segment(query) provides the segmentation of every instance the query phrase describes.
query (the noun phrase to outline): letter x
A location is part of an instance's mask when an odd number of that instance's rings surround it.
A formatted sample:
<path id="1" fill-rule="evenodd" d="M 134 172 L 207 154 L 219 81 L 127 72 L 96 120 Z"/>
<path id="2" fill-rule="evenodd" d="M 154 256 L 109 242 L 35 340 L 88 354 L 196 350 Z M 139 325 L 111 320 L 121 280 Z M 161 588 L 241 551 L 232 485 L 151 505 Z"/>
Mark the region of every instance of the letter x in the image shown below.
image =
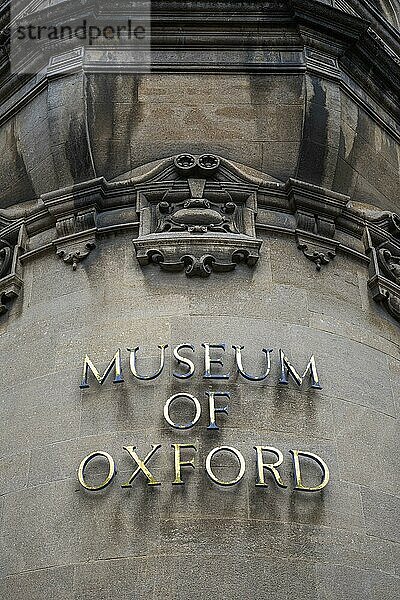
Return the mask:
<path id="1" fill-rule="evenodd" d="M 138 466 L 136 470 L 132 474 L 129 480 L 124 484 L 120 487 L 132 487 L 132 483 L 135 478 L 139 472 L 143 472 L 148 480 L 148 485 L 161 485 L 161 483 L 157 481 L 145 465 L 152 456 L 161 446 L 161 444 L 152 444 L 152 449 L 145 458 L 144 460 L 140 459 L 135 451 L 136 447 L 132 446 L 124 446 L 123 449 L 127 451 L 134 460 Z"/>

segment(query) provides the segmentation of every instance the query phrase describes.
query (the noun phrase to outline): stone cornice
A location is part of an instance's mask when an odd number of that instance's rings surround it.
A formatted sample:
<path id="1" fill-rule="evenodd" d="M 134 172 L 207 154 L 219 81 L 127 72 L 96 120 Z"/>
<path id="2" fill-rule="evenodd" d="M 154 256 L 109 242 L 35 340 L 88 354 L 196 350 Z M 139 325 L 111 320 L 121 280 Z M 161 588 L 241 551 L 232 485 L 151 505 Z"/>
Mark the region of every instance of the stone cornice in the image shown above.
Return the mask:
<path id="1" fill-rule="evenodd" d="M 236 2 L 228 0 L 218 4 L 204 0 L 185 2 L 160 0 L 153 3 L 152 38 L 152 72 L 223 72 L 308 73 L 335 80 L 364 109 L 395 138 L 399 139 L 399 129 L 373 107 L 374 100 L 400 124 L 399 91 L 400 87 L 399 38 L 374 22 L 372 29 L 370 22 L 313 0 L 295 0 L 264 2 Z M 68 51 L 65 45 L 57 52 L 64 51 L 33 78 L 11 76 L 4 72 L 0 85 L 0 124 L 13 117 L 21 108 L 46 87 L 49 80 L 65 76 L 75 71 L 90 72 L 109 70 L 91 49 L 79 49 Z M 104 15 L 115 19 L 126 12 L 126 2 L 117 2 L 111 12 L 108 3 L 103 8 Z M 114 70 L 119 71 L 122 66 L 116 63 Z M 364 98 L 357 91 L 357 85 L 363 92 Z M 225 18 L 228 11 L 231 18 Z M 126 61 L 124 68 L 129 70 Z"/>
<path id="2" fill-rule="evenodd" d="M 74 270 L 108 234 L 132 232 L 136 259 L 144 270 L 151 264 L 167 272 L 182 271 L 188 276 L 206 277 L 235 270 L 238 263 L 243 263 L 252 269 L 259 259 L 261 247 L 271 235 L 287 236 L 299 249 L 299 260 L 310 260 L 318 271 L 334 260 L 340 262 L 340 254 L 346 254 L 370 269 L 369 288 L 374 299 L 382 304 L 394 318 L 400 320 L 400 218 L 392 213 L 356 209 L 349 201 L 349 197 L 300 180 L 290 179 L 284 184 L 274 180 L 266 174 L 211 154 L 193 155 L 185 153 L 149 164 L 112 182 L 99 178 L 43 195 L 37 203 L 0 212 L 0 260 L 2 272 L 0 278 L 0 311 L 6 312 L 10 303 L 22 290 L 24 265 L 44 253 L 52 252 Z"/>
<path id="3" fill-rule="evenodd" d="M 376 7 L 371 0 L 339 0 L 343 10 L 352 14 L 360 17 L 370 22 L 373 29 L 389 46 L 400 43 L 400 31 L 390 23 Z M 339 5 L 338 0 L 336 0 L 336 4 Z"/>
<path id="4" fill-rule="evenodd" d="M 147 171 L 142 167 L 139 175 L 134 174 L 126 179 L 110 182 L 101 177 L 42 195 L 38 201 L 14 206 L 0 211 L 0 236 L 9 240 L 23 224 L 30 237 L 42 232 L 53 229 L 57 221 L 62 220 L 70 215 L 94 210 L 99 214 L 114 213 L 116 221 L 111 225 L 116 229 L 125 227 L 126 222 L 132 225 L 132 209 L 136 204 L 138 196 L 143 193 L 159 195 L 165 194 L 171 186 L 170 180 L 161 178 L 162 174 L 169 173 L 173 158 L 166 158 L 150 165 Z M 336 228 L 360 240 L 368 222 L 373 228 L 376 218 L 352 207 L 347 196 L 304 182 L 291 179 L 284 183 L 274 181 L 268 175 L 221 158 L 222 167 L 230 174 L 230 179 L 225 176 L 223 185 L 228 193 L 235 195 L 239 180 L 241 193 L 249 195 L 257 193 L 258 199 L 258 211 L 274 211 L 293 214 L 297 211 L 309 213 L 336 222 Z M 185 187 L 182 183 L 174 182 L 174 194 L 180 194 Z M 217 181 L 210 183 L 212 193 L 218 193 L 219 185 Z M 129 217 L 128 222 L 124 214 L 125 209 Z M 377 210 L 375 214 L 386 214 Z M 256 227 L 263 221 L 256 221 Z M 92 226 L 102 228 L 101 224 Z M 293 231 L 289 226 L 288 231 Z"/>

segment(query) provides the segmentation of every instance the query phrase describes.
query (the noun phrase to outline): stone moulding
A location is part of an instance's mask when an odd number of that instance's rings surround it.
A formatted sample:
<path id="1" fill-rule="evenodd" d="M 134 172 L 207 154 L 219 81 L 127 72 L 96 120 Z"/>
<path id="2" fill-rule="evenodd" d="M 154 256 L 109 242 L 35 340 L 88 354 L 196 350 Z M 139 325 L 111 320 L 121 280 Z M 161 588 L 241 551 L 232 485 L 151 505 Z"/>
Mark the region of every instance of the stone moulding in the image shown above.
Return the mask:
<path id="1" fill-rule="evenodd" d="M 133 241 L 139 265 L 157 264 L 163 270 L 180 270 L 189 275 L 206 276 L 213 272 L 233 270 L 241 262 L 251 267 L 258 261 L 262 241 L 256 237 L 256 230 L 266 230 L 280 234 L 286 232 L 295 238 L 298 246 L 307 258 L 319 268 L 333 259 L 339 248 L 365 262 L 369 259 L 355 249 L 343 245 L 335 238 L 336 226 L 359 240 L 365 228 L 365 218 L 347 207 L 348 197 L 302 181 L 291 179 L 285 184 L 264 173 L 211 154 L 196 155 L 186 154 L 164 158 L 124 174 L 110 182 L 101 177 L 42 195 L 39 202 L 26 213 L 23 220 L 29 235 L 49 230 L 48 243 L 37 246 L 33 243 L 21 258 L 22 262 L 32 259 L 36 254 L 53 248 L 56 254 L 74 269 L 93 249 L 102 235 L 119 230 L 138 229 L 138 236 Z M 18 214 L 11 209 L 2 224 L 5 240 L 15 239 L 21 221 Z M 294 214 L 295 229 L 290 218 L 282 228 L 273 216 L 280 212 Z M 263 215 L 271 215 L 271 223 L 256 219 L 259 208 Z"/>
<path id="2" fill-rule="evenodd" d="M 231 272 L 241 263 L 253 268 L 259 259 L 262 240 L 257 238 L 256 231 L 262 231 L 269 235 L 287 235 L 295 238 L 297 246 L 318 270 L 333 259 L 339 251 L 350 255 L 365 265 L 369 263 L 370 275 L 368 285 L 375 300 L 382 303 L 389 313 L 400 322 L 400 218 L 392 213 L 380 213 L 378 218 L 348 202 L 348 197 L 302 181 L 290 179 L 285 184 L 264 173 L 211 154 L 196 155 L 183 154 L 161 159 L 124 174 L 110 182 L 101 177 L 48 193 L 26 210 L 23 217 L 14 208 L 3 210 L 0 219 L 0 312 L 6 312 L 12 299 L 17 297 L 22 288 L 22 265 L 36 256 L 53 249 L 55 253 L 74 269 L 92 251 L 100 236 L 134 230 L 138 234 L 132 241 L 140 267 L 153 265 L 166 272 L 182 272 L 189 277 L 207 277 L 213 273 Z M 364 242 L 365 253 L 360 250 L 361 238 Z"/>
<path id="3" fill-rule="evenodd" d="M 9 309 L 10 305 L 20 294 L 23 287 L 22 270 L 22 266 L 19 259 L 26 246 L 26 233 L 25 228 L 22 224 L 19 229 L 17 238 L 14 244 L 6 240 L 0 239 L 0 315 L 5 314 Z"/>
<path id="4" fill-rule="evenodd" d="M 197 155 L 181 154 L 174 158 L 172 168 L 158 174 L 139 194 L 137 210 L 140 216 L 140 235 L 133 243 L 140 266 L 155 264 L 165 271 L 184 271 L 187 276 L 207 277 L 212 273 L 233 271 L 240 262 L 252 267 L 257 263 L 262 242 L 255 237 L 255 215 L 257 211 L 257 187 L 254 182 L 218 156 L 210 154 Z"/>
<path id="5" fill-rule="evenodd" d="M 400 323 L 400 217 L 393 213 L 384 213 L 382 216 L 369 223 L 365 229 L 364 240 L 366 251 L 370 258 L 368 287 L 374 300 L 382 304 L 387 311 Z"/>
<path id="6" fill-rule="evenodd" d="M 43 195 L 40 200 L 56 231 L 56 236 L 51 243 L 59 257 L 74 270 L 96 245 L 96 239 L 104 229 L 99 224 L 111 211 L 118 217 L 115 226 L 123 225 L 123 211 L 135 209 L 138 216 L 139 237 L 133 241 L 140 265 L 156 264 L 166 271 L 183 271 L 189 276 L 207 276 L 213 272 L 232 271 L 240 262 L 252 267 L 257 262 L 262 241 L 255 237 L 255 217 L 257 210 L 257 191 L 262 180 L 259 173 L 211 154 L 194 155 L 186 153 L 143 166 L 139 175 L 127 174 L 110 183 L 101 177 Z M 265 179 L 264 184 L 277 188 L 282 184 Z"/>

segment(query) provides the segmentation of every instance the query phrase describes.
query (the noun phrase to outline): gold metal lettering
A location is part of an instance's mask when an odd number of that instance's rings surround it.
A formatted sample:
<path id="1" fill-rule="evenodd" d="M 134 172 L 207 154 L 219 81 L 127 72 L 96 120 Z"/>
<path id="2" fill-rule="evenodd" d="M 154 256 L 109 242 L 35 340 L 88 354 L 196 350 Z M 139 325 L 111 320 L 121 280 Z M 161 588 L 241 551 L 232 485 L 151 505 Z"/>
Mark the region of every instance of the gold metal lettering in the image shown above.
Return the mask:
<path id="1" fill-rule="evenodd" d="M 264 469 L 269 470 L 272 474 L 276 482 L 280 487 L 284 488 L 288 487 L 284 483 L 279 472 L 277 468 L 282 464 L 284 459 L 282 452 L 278 449 L 273 447 L 263 446 L 254 446 L 257 454 L 257 461 L 258 479 L 255 486 L 266 487 L 267 485 L 265 482 L 264 473 Z M 278 458 L 277 462 L 271 463 L 263 463 L 263 452 L 271 452 L 275 454 Z"/>
<path id="2" fill-rule="evenodd" d="M 207 391 L 206 394 L 209 399 L 209 403 L 210 423 L 207 429 L 210 430 L 220 430 L 216 422 L 216 413 L 221 413 L 228 414 L 228 406 L 216 408 L 215 405 L 215 397 L 217 396 L 230 398 L 230 392 L 219 392 Z"/>
<path id="3" fill-rule="evenodd" d="M 168 399 L 164 406 L 164 417 L 168 424 L 173 427 L 177 429 L 188 429 L 194 426 L 198 421 L 201 415 L 201 407 L 199 402 L 197 398 L 191 394 L 185 393 L 177 393 Z M 172 402 L 178 398 L 187 398 L 191 400 L 194 404 L 196 409 L 196 413 L 194 419 L 185 424 L 178 424 L 173 422 L 170 417 L 169 413 L 169 409 Z"/>
<path id="4" fill-rule="evenodd" d="M 213 344 L 203 343 L 202 345 L 205 350 L 204 361 L 205 359 L 205 369 L 204 373 L 203 378 L 216 379 L 227 379 L 230 377 L 230 373 L 224 374 L 211 374 L 211 364 L 218 364 L 223 366 L 223 362 L 222 359 L 211 359 L 210 354 L 210 349 L 221 349 L 225 352 L 226 347 L 225 343 L 219 344 Z"/>
<path id="5" fill-rule="evenodd" d="M 233 345 L 232 347 L 235 351 L 236 362 L 239 373 L 246 379 L 252 381 L 260 381 L 265 379 L 269 375 L 271 367 L 271 359 L 270 354 L 274 351 L 271 349 L 261 349 L 266 354 L 267 366 L 266 371 L 262 375 L 258 376 L 254 376 L 246 373 L 243 367 L 242 356 L 241 352 L 244 348 L 244 346 Z"/>
<path id="6" fill-rule="evenodd" d="M 141 472 L 146 476 L 148 485 L 161 485 L 161 483 L 156 480 L 145 464 L 152 456 L 161 446 L 160 444 L 152 444 L 152 449 L 145 458 L 144 461 L 140 459 L 135 451 L 136 447 L 132 446 L 123 446 L 123 449 L 127 451 L 134 460 L 139 467 L 134 471 L 129 480 L 125 483 L 120 486 L 123 487 L 132 487 L 132 483 L 136 476 Z"/>
<path id="7" fill-rule="evenodd" d="M 164 344 L 162 345 L 158 345 L 158 347 L 161 351 L 160 358 L 160 366 L 158 370 L 154 374 L 150 375 L 139 375 L 137 371 L 136 364 L 136 354 L 139 349 L 139 347 L 132 349 L 127 349 L 130 354 L 130 369 L 132 373 L 137 379 L 142 380 L 151 380 L 155 379 L 162 373 L 165 363 L 165 351 L 169 344 Z"/>
<path id="8" fill-rule="evenodd" d="M 81 485 L 87 490 L 92 491 L 97 491 L 103 489 L 109 485 L 117 472 L 115 464 L 113 459 L 109 453 L 101 451 L 95 451 L 86 456 L 81 462 L 78 468 L 77 473 L 78 480 Z M 96 457 L 104 457 L 108 461 L 109 469 L 108 475 L 102 483 L 96 486 L 91 486 L 86 483 L 84 477 L 84 472 L 87 464 Z"/>
<path id="9" fill-rule="evenodd" d="M 115 375 L 113 383 L 123 382 L 121 358 L 121 351 L 122 350 L 118 349 L 113 358 L 102 375 L 101 375 L 93 364 L 88 355 L 85 356 L 84 360 L 82 380 L 79 387 L 83 389 L 89 387 L 88 379 L 88 375 L 89 369 L 101 386 L 114 366 L 115 370 Z"/>
<path id="10" fill-rule="evenodd" d="M 321 384 L 320 386 L 314 355 L 312 355 L 306 368 L 302 376 L 301 377 L 293 366 L 289 361 L 282 350 L 280 348 L 279 352 L 281 371 L 281 376 L 278 383 L 284 384 L 288 384 L 288 374 L 290 374 L 298 385 L 301 386 L 304 378 L 310 371 L 311 387 L 317 389 L 322 389 Z"/>
<path id="11" fill-rule="evenodd" d="M 211 450 L 206 459 L 206 471 L 211 480 L 219 485 L 224 486 L 231 486 L 237 484 L 243 477 L 245 473 L 245 461 L 243 455 L 235 448 L 227 446 L 221 446 Z M 228 481 L 223 481 L 217 478 L 214 474 L 211 468 L 211 461 L 216 452 L 226 451 L 231 453 L 235 455 L 239 462 L 240 468 L 238 476 L 234 480 Z"/>
<path id="12" fill-rule="evenodd" d="M 182 461 L 181 458 L 181 452 L 180 452 L 182 448 L 191 448 L 197 451 L 196 447 L 192 444 L 171 444 L 174 449 L 174 455 L 175 475 L 175 479 L 173 482 L 174 485 L 180 485 L 185 484 L 181 477 L 181 466 L 189 466 L 195 469 L 194 459 Z"/>
<path id="13" fill-rule="evenodd" d="M 180 379 L 184 379 L 189 378 L 194 374 L 195 370 L 195 366 L 193 362 L 187 358 L 186 358 L 179 354 L 180 349 L 191 349 L 194 353 L 194 346 L 190 344 L 180 344 L 174 348 L 173 353 L 176 360 L 180 363 L 185 364 L 188 368 L 187 372 L 182 374 L 173 372 L 173 376 Z"/>
<path id="14" fill-rule="evenodd" d="M 312 492 L 321 490 L 326 487 L 329 481 L 330 477 L 329 469 L 327 465 L 322 458 L 315 454 L 310 452 L 303 451 L 291 450 L 292 458 L 293 458 L 294 472 L 295 490 L 300 490 Z M 320 467 L 322 471 L 322 479 L 320 484 L 316 486 L 312 487 L 307 486 L 303 485 L 300 466 L 299 456 L 307 457 L 315 461 Z"/>

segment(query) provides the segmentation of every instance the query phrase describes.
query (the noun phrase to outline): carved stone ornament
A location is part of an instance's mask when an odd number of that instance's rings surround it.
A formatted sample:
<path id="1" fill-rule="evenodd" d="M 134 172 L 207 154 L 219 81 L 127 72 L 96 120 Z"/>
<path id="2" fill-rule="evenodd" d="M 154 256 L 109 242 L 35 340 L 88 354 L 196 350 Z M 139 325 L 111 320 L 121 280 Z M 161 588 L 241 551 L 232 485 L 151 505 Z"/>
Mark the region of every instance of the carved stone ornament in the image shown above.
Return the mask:
<path id="1" fill-rule="evenodd" d="M 86 211 L 60 218 L 56 221 L 56 230 L 58 237 L 53 243 L 55 245 L 57 255 L 67 264 L 72 265 L 73 270 L 76 270 L 77 264 L 85 258 L 96 245 L 95 241 L 96 225 L 96 213 L 94 209 Z"/>
<path id="2" fill-rule="evenodd" d="M 11 303 L 19 296 L 23 286 L 22 273 L 22 267 L 19 260 L 21 254 L 25 249 L 26 243 L 26 234 L 25 229 L 22 225 L 19 230 L 17 239 L 13 242 L 8 241 L 0 238 L 0 315 L 6 313 L 9 309 Z"/>
<path id="3" fill-rule="evenodd" d="M 297 245 L 307 259 L 314 262 L 318 271 L 325 265 L 335 258 L 340 243 L 334 239 L 336 227 L 336 221 L 343 212 L 349 200 L 348 196 L 333 192 L 308 183 L 298 181 L 290 178 L 285 186 L 289 199 L 289 205 L 296 217 L 296 228 L 295 233 Z"/>
<path id="4" fill-rule="evenodd" d="M 400 321 L 400 217 L 393 213 L 385 213 L 380 217 L 370 222 L 365 230 L 364 239 L 367 254 L 370 256 L 370 263 L 369 270 L 370 278 L 368 282 L 368 286 L 375 301 L 380 302 L 386 309 L 396 320 Z"/>
<path id="5" fill-rule="evenodd" d="M 55 224 L 56 237 L 52 242 L 58 256 L 75 271 L 79 262 L 86 258 L 96 246 L 96 237 L 98 233 L 97 220 L 98 210 L 102 208 L 102 201 L 104 197 L 104 191 L 107 187 L 107 183 L 102 177 L 77 184 L 70 187 L 57 190 L 44 194 L 40 198 L 48 213 L 52 218 Z"/>
<path id="6" fill-rule="evenodd" d="M 213 272 L 231 272 L 241 261 L 251 267 L 257 262 L 262 241 L 255 238 L 256 185 L 220 158 L 210 154 L 201 155 L 181 154 L 174 158 L 173 164 L 147 183 L 138 196 L 138 211 L 140 215 L 140 227 L 139 236 L 134 242 L 137 259 L 142 267 L 151 263 L 158 265 L 165 271 L 184 271 L 188 277 L 194 276 L 207 277 Z"/>

